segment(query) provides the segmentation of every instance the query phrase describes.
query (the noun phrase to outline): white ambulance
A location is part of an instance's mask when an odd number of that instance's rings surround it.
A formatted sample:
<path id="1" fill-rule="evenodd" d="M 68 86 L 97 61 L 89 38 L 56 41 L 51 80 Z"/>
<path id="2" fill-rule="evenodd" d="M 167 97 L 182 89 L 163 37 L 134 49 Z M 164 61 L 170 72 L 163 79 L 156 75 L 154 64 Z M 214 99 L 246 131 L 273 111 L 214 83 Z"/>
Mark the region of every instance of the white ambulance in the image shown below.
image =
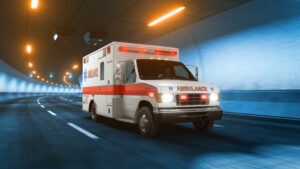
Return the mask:
<path id="1" fill-rule="evenodd" d="M 220 102 L 219 90 L 216 86 L 212 86 L 198 81 L 184 64 L 179 61 L 179 51 L 177 48 L 149 45 L 117 42 L 113 42 L 84 57 L 83 58 L 83 80 L 82 93 L 83 101 L 82 110 L 92 113 L 92 120 L 97 121 L 99 117 L 103 116 L 126 122 L 137 124 L 140 134 L 147 136 L 154 136 L 158 131 L 161 123 L 184 122 L 192 122 L 197 130 L 202 131 L 208 131 L 213 127 L 214 121 L 222 118 L 223 112 L 219 106 Z"/>

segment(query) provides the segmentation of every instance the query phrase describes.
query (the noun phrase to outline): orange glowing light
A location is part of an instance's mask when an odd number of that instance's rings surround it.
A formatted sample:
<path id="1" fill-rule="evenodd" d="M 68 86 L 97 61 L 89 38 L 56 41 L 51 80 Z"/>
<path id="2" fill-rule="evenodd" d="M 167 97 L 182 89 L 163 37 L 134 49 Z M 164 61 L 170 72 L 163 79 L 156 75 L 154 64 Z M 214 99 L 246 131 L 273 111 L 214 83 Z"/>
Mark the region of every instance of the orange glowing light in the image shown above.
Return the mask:
<path id="1" fill-rule="evenodd" d="M 78 67 L 78 65 L 77 64 L 73 66 L 73 69 L 77 69 Z"/>
<path id="2" fill-rule="evenodd" d="M 29 62 L 28 65 L 31 69 L 33 67 L 33 63 L 31 62 Z"/>
<path id="3" fill-rule="evenodd" d="M 26 51 L 28 54 L 32 53 L 32 46 L 29 44 L 27 44 L 26 47 Z"/>
<path id="4" fill-rule="evenodd" d="M 148 26 L 152 26 L 168 18 L 169 18 L 174 15 L 184 10 L 185 8 L 186 7 L 182 6 L 178 8 L 177 8 L 162 16 L 149 23 Z"/>
<path id="5" fill-rule="evenodd" d="M 37 9 L 38 5 L 38 0 L 31 0 L 31 8 L 33 9 Z"/>

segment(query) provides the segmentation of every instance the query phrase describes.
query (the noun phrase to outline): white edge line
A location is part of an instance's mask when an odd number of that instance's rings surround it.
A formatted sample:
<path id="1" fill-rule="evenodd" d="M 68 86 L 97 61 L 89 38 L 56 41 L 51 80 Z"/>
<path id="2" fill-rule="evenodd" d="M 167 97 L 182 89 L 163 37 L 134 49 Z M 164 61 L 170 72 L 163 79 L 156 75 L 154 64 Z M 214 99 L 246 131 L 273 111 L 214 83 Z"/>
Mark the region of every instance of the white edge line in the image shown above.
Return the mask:
<path id="1" fill-rule="evenodd" d="M 99 137 L 98 137 L 95 135 L 94 135 L 91 133 L 87 131 L 72 123 L 67 123 L 67 124 L 80 132 L 93 139 L 99 139 Z"/>
<path id="2" fill-rule="evenodd" d="M 53 112 L 49 110 L 47 112 L 54 116 L 55 116 L 57 115 Z"/>
<path id="3" fill-rule="evenodd" d="M 225 126 L 214 124 L 214 127 L 223 127 Z"/>
<path id="4" fill-rule="evenodd" d="M 264 115 L 254 114 L 238 113 L 233 113 L 227 112 L 223 114 L 236 115 L 245 116 L 252 117 L 265 118 L 274 119 L 285 120 L 289 120 L 300 121 L 300 119 L 295 118 L 283 117 L 279 117 Z"/>
<path id="5" fill-rule="evenodd" d="M 39 105 L 43 108 L 46 108 L 42 105 Z"/>

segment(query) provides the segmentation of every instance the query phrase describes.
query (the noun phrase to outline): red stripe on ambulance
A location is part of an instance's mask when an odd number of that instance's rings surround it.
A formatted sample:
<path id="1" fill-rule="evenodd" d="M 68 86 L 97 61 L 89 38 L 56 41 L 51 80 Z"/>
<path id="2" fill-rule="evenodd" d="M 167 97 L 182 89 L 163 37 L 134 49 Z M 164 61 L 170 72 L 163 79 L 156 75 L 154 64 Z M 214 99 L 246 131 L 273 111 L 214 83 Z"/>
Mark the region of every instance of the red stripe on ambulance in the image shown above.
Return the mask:
<path id="1" fill-rule="evenodd" d="M 118 85 L 102 86 L 84 87 L 82 93 L 85 94 L 90 94 L 109 95 L 122 95 L 120 94 L 127 95 L 147 95 L 152 92 L 157 92 L 157 89 L 154 87 L 150 85 L 146 84 L 129 84 L 125 85 Z"/>

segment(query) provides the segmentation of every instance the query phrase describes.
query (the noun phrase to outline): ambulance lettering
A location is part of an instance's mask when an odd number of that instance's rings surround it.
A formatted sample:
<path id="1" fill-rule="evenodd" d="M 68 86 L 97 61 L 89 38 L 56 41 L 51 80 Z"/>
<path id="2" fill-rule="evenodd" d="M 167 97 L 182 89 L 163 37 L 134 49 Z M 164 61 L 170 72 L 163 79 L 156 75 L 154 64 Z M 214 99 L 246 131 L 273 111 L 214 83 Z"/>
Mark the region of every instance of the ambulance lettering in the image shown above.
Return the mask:
<path id="1" fill-rule="evenodd" d="M 191 86 L 178 86 L 177 89 L 177 91 L 207 91 L 207 88 L 206 87 L 196 86 L 195 87 Z"/>

